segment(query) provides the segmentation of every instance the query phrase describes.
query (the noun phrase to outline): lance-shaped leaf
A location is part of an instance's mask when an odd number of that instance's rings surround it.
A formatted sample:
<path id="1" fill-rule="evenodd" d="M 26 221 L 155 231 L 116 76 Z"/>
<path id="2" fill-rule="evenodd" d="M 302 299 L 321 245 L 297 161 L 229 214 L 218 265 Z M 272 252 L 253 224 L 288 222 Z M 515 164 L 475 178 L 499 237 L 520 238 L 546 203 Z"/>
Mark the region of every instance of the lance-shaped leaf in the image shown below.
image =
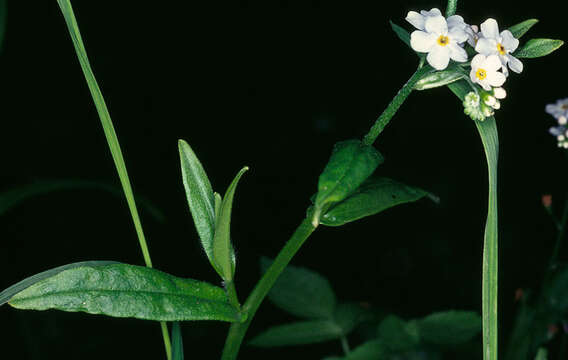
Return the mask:
<path id="1" fill-rule="evenodd" d="M 234 252 L 230 240 L 230 225 L 233 201 L 238 182 L 244 173 L 250 168 L 244 167 L 239 172 L 234 179 L 227 190 L 220 206 L 220 210 L 218 215 L 216 218 L 216 223 L 213 244 L 213 254 L 215 263 L 221 272 L 220 273 L 222 277 L 225 281 L 230 281 L 233 279 L 235 258 L 234 257 Z"/>
<path id="2" fill-rule="evenodd" d="M 188 143 L 183 140 L 178 140 L 178 146 L 180 157 L 183 183 L 185 190 L 188 203 L 194 222 L 204 250 L 210 262 L 217 272 L 221 275 L 221 272 L 214 260 L 213 255 L 213 241 L 215 229 L 215 197 L 209 180 L 202 165 Z"/>
<path id="3" fill-rule="evenodd" d="M 324 342 L 341 338 L 343 333 L 341 328 L 337 326 L 334 322 L 326 320 L 315 320 L 313 321 L 307 321 L 297 322 L 271 327 L 251 340 L 248 344 L 259 347 L 270 347 L 309 344 Z"/>
<path id="4" fill-rule="evenodd" d="M 512 26 L 508 29 L 512 34 L 515 38 L 519 39 L 520 38 L 530 30 L 535 24 L 539 22 L 539 20 L 535 19 L 530 19 L 522 22 L 518 24 Z"/>
<path id="5" fill-rule="evenodd" d="M 462 69 L 457 66 L 451 66 L 445 70 L 433 72 L 427 74 L 418 81 L 413 89 L 420 90 L 425 90 L 444 86 L 457 81 L 466 77 L 467 76 Z"/>
<path id="6" fill-rule="evenodd" d="M 353 350 L 345 357 L 340 359 L 345 360 L 382 360 L 393 359 L 389 353 L 389 349 L 382 340 L 371 340 L 359 346 Z"/>
<path id="7" fill-rule="evenodd" d="M 52 276 L 41 279 L 10 297 L 8 303 L 15 308 L 30 310 L 41 310 L 54 309 L 72 312 L 83 312 L 118 317 L 125 317 L 161 321 L 210 320 L 217 320 L 233 322 L 242 320 L 237 310 L 231 306 L 223 289 L 204 282 L 188 279 L 184 279 L 150 268 L 124 264 L 96 265 L 73 267 L 56 273 Z"/>
<path id="8" fill-rule="evenodd" d="M 391 21 L 390 20 L 390 24 L 392 29 L 400 40 L 404 42 L 408 47 L 411 47 L 410 40 L 410 35 L 407 30 L 406 30 L 400 26 Z"/>
<path id="9" fill-rule="evenodd" d="M 417 321 L 417 323 L 422 340 L 427 343 L 439 345 L 456 345 L 467 342 L 480 333 L 481 329 L 481 318 L 477 313 L 468 311 L 449 311 L 445 312 L 435 313 Z"/>
<path id="10" fill-rule="evenodd" d="M 325 225 L 330 226 L 339 226 L 383 211 L 391 207 L 401 204 L 416 201 L 429 194 L 421 189 L 403 184 L 391 179 L 382 177 L 371 178 L 364 182 L 355 193 L 331 208 L 321 217 L 320 222 Z"/>
<path id="11" fill-rule="evenodd" d="M 318 192 L 315 201 L 313 220 L 313 225 L 317 226 L 320 216 L 325 213 L 328 207 L 334 203 L 341 201 L 356 191 L 359 186 L 366 180 L 383 161 L 382 155 L 371 145 L 365 145 L 359 140 L 348 140 L 340 142 L 335 145 L 328 163 L 319 178 L 318 185 Z"/>
<path id="12" fill-rule="evenodd" d="M 336 305 L 336 297 L 328 280 L 319 274 L 309 269 L 288 265 L 281 274 L 268 295 L 269 299 L 277 306 L 286 311 L 292 314 L 300 317 L 318 319 L 332 319 Z M 264 273 L 273 261 L 262 256 L 261 261 L 261 269 Z"/>
<path id="13" fill-rule="evenodd" d="M 565 43 L 561 40 L 545 39 L 531 39 L 520 49 L 516 51 L 513 55 L 519 58 L 535 58 L 542 57 L 548 55 L 562 46 Z"/>
<path id="14" fill-rule="evenodd" d="M 184 360 L 183 342 L 180 324 L 179 322 L 174 322 L 172 325 L 172 360 Z"/>

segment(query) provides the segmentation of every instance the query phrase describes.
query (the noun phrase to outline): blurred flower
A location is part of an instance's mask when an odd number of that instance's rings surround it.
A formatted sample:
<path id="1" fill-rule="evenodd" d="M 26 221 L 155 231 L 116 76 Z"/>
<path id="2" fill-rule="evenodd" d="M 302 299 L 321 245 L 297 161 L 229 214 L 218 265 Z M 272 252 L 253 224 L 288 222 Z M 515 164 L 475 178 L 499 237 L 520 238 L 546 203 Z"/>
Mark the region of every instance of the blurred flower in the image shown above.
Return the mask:
<path id="1" fill-rule="evenodd" d="M 470 77 L 471 81 L 480 85 L 487 91 L 491 91 L 493 87 L 501 87 L 504 83 L 506 79 L 505 75 L 497 71 L 501 68 L 501 63 L 497 55 L 486 56 L 478 53 L 473 59 L 471 63 L 471 68 Z"/>
<path id="2" fill-rule="evenodd" d="M 513 71 L 517 73 L 521 73 L 523 69 L 523 65 L 521 61 L 516 58 L 511 54 L 518 48 L 519 40 L 515 38 L 509 30 L 505 30 L 500 33 L 497 22 L 495 19 L 490 18 L 481 24 L 481 32 L 483 36 L 479 38 L 475 47 L 477 52 L 486 56 L 497 55 L 501 62 L 504 75 L 508 76 L 507 66 Z"/>
<path id="3" fill-rule="evenodd" d="M 568 149 L 568 130 L 566 126 L 561 125 L 561 126 L 552 127 L 549 129 L 549 133 L 554 136 L 555 136 L 558 142 L 558 147 Z"/>
<path id="4" fill-rule="evenodd" d="M 542 196 L 542 203 L 545 208 L 550 208 L 552 204 L 552 196 L 549 194 L 547 194 Z"/>
<path id="5" fill-rule="evenodd" d="M 563 117 L 563 120 L 564 124 L 559 124 L 561 125 L 565 125 L 566 123 L 566 117 L 568 117 L 568 98 L 564 99 L 557 100 L 556 104 L 550 104 L 546 105 L 545 110 L 545 111 L 553 116 L 557 119 Z"/>
<path id="6" fill-rule="evenodd" d="M 416 52 L 428 53 L 427 60 L 430 65 L 437 70 L 444 70 L 448 65 L 450 59 L 460 62 L 467 62 L 467 53 L 459 44 L 465 42 L 468 37 L 464 30 L 458 26 L 449 28 L 446 20 L 442 15 L 436 16 L 424 16 L 424 31 L 420 30 L 414 31 L 411 35 L 411 46 Z"/>

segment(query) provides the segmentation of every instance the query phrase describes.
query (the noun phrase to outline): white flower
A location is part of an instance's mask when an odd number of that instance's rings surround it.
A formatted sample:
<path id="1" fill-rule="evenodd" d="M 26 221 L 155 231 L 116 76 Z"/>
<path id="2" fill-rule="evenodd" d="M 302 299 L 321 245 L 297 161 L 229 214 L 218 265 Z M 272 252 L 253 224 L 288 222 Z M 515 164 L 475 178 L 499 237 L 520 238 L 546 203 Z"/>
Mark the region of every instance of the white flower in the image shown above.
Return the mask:
<path id="1" fill-rule="evenodd" d="M 501 62 L 497 55 L 491 55 L 487 57 L 481 54 L 478 54 L 472 59 L 470 77 L 471 81 L 480 85 L 487 91 L 491 91 L 493 87 L 499 87 L 503 85 L 506 79 L 505 75 L 497 71 L 501 68 Z"/>
<path id="2" fill-rule="evenodd" d="M 568 98 L 563 99 L 557 100 L 556 104 L 550 104 L 546 105 L 545 111 L 553 116 L 558 119 L 561 117 L 568 117 Z"/>
<path id="3" fill-rule="evenodd" d="M 479 40 L 482 36 L 482 35 L 479 31 L 479 27 L 476 25 L 468 25 L 465 30 L 465 31 L 468 35 L 468 39 L 467 41 L 470 46 L 474 48 L 475 48 Z"/>
<path id="4" fill-rule="evenodd" d="M 413 11 L 409 11 L 407 15 L 406 20 L 418 29 L 424 31 L 425 29 L 425 21 L 427 17 L 443 16 L 440 10 L 436 8 L 433 8 L 429 11 L 421 10 L 420 13 Z"/>
<path id="5" fill-rule="evenodd" d="M 419 30 L 415 31 L 411 34 L 411 46 L 416 52 L 428 53 L 427 58 L 428 63 L 437 70 L 443 70 L 448 66 L 450 58 L 455 61 L 462 62 L 467 61 L 467 52 L 459 45 L 467 40 L 467 35 L 464 30 L 458 27 L 449 28 L 446 19 L 440 15 L 438 16 L 425 16 L 424 27 L 424 31 Z"/>
<path id="6" fill-rule="evenodd" d="M 509 30 L 505 30 L 500 33 L 496 20 L 490 18 L 481 24 L 481 32 L 483 36 L 479 38 L 475 47 L 475 50 L 479 53 L 486 56 L 497 55 L 502 63 L 503 73 L 508 76 L 507 66 L 513 71 L 517 73 L 521 73 L 523 69 L 523 65 L 521 61 L 510 54 L 518 48 L 519 40 L 515 38 Z"/>

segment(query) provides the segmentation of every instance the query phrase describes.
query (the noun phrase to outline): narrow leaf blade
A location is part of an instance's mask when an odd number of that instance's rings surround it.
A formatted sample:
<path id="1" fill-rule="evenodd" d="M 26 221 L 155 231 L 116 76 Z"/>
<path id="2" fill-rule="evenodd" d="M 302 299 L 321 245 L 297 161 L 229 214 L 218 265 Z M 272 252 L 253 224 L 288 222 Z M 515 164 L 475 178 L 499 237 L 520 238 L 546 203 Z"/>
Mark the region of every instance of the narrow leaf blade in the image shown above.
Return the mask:
<path id="1" fill-rule="evenodd" d="M 213 258 L 213 241 L 215 229 L 215 197 L 209 180 L 201 163 L 187 142 L 180 139 L 178 143 L 182 174 L 182 179 L 190 211 L 203 248 L 209 260 L 218 273 L 220 272 Z"/>
<path id="2" fill-rule="evenodd" d="M 172 325 L 172 360 L 184 360 L 183 342 L 180 324 L 179 322 L 174 322 Z"/>
<path id="3" fill-rule="evenodd" d="M 100 266 L 80 266 L 59 272 L 52 276 L 39 281 L 14 295 L 9 299 L 9 304 L 15 308 L 29 310 L 41 310 L 54 309 L 71 312 L 82 312 L 117 317 L 125 317 L 161 321 L 210 320 L 216 320 L 232 322 L 240 320 L 237 310 L 231 306 L 223 289 L 204 282 L 188 279 L 178 278 L 166 273 L 150 268 L 124 264 L 113 264 Z"/>
<path id="4" fill-rule="evenodd" d="M 513 55 L 519 58 L 535 58 L 542 57 L 548 55 L 556 50 L 561 47 L 565 43 L 561 40 L 545 39 L 531 39 L 520 49 L 516 52 Z"/>
<path id="5" fill-rule="evenodd" d="M 379 177 L 369 179 L 353 194 L 327 211 L 321 218 L 320 222 L 325 225 L 330 226 L 339 226 L 369 216 L 377 214 L 387 209 L 400 204 L 416 201 L 428 195 L 427 192 L 418 188 L 409 186 L 388 178 Z"/>
<path id="6" fill-rule="evenodd" d="M 539 22 L 539 20 L 535 19 L 529 19 L 517 24 L 512 26 L 508 29 L 512 34 L 515 38 L 519 39 L 530 30 L 533 26 Z"/>
<path id="7" fill-rule="evenodd" d="M 391 21 L 390 20 L 390 24 L 392 29 L 400 40 L 404 42 L 409 48 L 411 47 L 410 40 L 410 35 L 408 31 L 400 26 Z"/>
<path id="8" fill-rule="evenodd" d="M 333 316 L 337 300 L 330 283 L 326 278 L 315 272 L 305 268 L 288 265 L 281 274 L 268 295 L 269 299 L 277 306 L 286 311 L 292 314 L 300 317 L 316 319 L 331 319 Z M 264 257 L 261 260 L 261 268 L 264 273 L 273 261 Z"/>
<path id="9" fill-rule="evenodd" d="M 319 178 L 318 185 L 318 192 L 315 200 L 314 225 L 317 225 L 320 217 L 331 204 L 341 201 L 353 193 L 374 171 L 383 161 L 382 155 L 371 145 L 365 145 L 359 140 L 348 140 L 340 142 L 335 145 L 328 163 Z"/>
<path id="10" fill-rule="evenodd" d="M 321 320 L 316 320 L 312 321 L 307 321 L 291 323 L 272 327 L 253 338 L 248 344 L 259 347 L 269 347 L 286 346 L 319 343 L 334 340 L 339 338 L 343 335 L 341 329 L 331 321 Z"/>
<path id="11" fill-rule="evenodd" d="M 417 321 L 421 337 L 424 342 L 437 345 L 458 345 L 467 342 L 477 335 L 481 330 L 481 318 L 476 312 L 462 311 L 449 311 L 445 312 L 435 313 Z"/>
<path id="12" fill-rule="evenodd" d="M 230 240 L 230 227 L 232 208 L 234 196 L 239 181 L 242 176 L 249 168 L 245 166 L 241 169 L 232 182 L 226 192 L 221 205 L 220 213 L 216 221 L 214 238 L 213 243 L 213 253 L 215 262 L 221 271 L 221 275 L 225 281 L 230 281 L 233 279 L 234 271 L 234 252 Z"/>

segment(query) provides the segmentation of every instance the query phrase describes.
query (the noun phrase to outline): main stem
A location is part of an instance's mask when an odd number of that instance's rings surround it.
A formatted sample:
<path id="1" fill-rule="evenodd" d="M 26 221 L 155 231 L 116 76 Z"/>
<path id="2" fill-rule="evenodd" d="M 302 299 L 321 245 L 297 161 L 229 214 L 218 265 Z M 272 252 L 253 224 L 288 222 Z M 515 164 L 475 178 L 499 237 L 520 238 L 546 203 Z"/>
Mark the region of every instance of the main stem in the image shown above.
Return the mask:
<path id="1" fill-rule="evenodd" d="M 109 148 L 123 189 L 138 238 L 140 246 L 146 266 L 152 269 L 152 262 L 142 227 L 125 163 L 120 146 L 108 109 L 89 62 L 86 50 L 84 46 L 77 22 L 71 5 L 70 0 L 57 0 L 63 14 L 70 34 L 85 78 L 98 113 Z M 168 360 L 171 359 L 171 343 L 167 326 L 165 322 L 161 322 L 161 329 L 166 353 Z"/>
<path id="2" fill-rule="evenodd" d="M 223 351 L 222 360 L 235 360 L 247 330 L 254 316 L 260 305 L 280 275 L 300 248 L 315 229 L 312 225 L 311 220 L 306 218 L 299 226 L 258 283 L 253 290 L 245 302 L 242 309 L 247 316 L 246 321 L 241 323 L 233 323 L 230 328 Z"/>
<path id="3" fill-rule="evenodd" d="M 428 72 L 432 71 L 432 68 L 428 66 L 423 66 L 418 69 L 411 77 L 392 100 L 388 106 L 379 117 L 369 131 L 367 135 L 363 138 L 363 142 L 365 145 L 369 145 L 373 144 L 379 135 L 384 129 L 412 91 L 417 82 Z"/>

